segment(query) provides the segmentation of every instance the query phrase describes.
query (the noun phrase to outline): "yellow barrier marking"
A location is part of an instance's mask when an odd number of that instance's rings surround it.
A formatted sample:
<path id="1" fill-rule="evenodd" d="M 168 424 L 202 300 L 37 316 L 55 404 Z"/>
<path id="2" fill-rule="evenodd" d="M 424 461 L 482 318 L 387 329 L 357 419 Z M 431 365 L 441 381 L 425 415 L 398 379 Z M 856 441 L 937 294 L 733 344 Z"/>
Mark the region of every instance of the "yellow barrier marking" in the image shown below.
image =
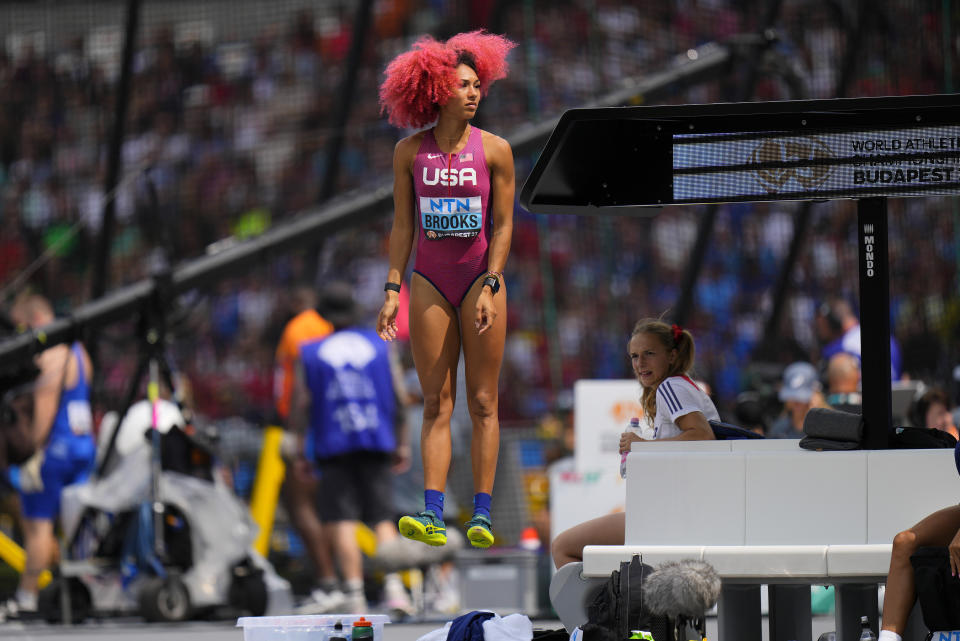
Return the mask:
<path id="1" fill-rule="evenodd" d="M 283 428 L 276 426 L 267 426 L 264 430 L 263 442 L 250 503 L 251 516 L 260 528 L 253 547 L 265 558 L 269 551 L 269 546 L 280 489 L 285 476 L 285 465 L 280 455 L 280 447 L 284 432 Z"/>
<path id="2" fill-rule="evenodd" d="M 26 555 L 24 549 L 0 530 L 0 558 L 16 571 L 19 573 L 23 573 L 26 563 Z M 40 588 L 45 587 L 52 579 L 52 573 L 48 570 L 44 570 L 37 581 Z"/>

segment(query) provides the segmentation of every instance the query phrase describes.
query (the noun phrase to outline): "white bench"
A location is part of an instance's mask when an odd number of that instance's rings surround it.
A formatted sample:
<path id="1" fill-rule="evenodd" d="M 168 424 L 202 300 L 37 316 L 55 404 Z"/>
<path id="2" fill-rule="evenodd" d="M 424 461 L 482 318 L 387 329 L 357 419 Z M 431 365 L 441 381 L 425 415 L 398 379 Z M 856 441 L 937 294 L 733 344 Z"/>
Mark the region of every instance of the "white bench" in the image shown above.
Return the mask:
<path id="1" fill-rule="evenodd" d="M 804 451 L 792 440 L 734 441 L 642 443 L 634 446 L 627 463 L 625 546 L 587 546 L 582 567 L 565 568 L 556 574 L 551 585 L 551 597 L 566 627 L 583 616 L 582 602 L 591 585 L 598 584 L 634 554 L 642 554 L 643 561 L 655 567 L 663 561 L 693 558 L 712 564 L 724 583 L 718 610 L 720 641 L 761 641 L 759 585 L 766 584 L 770 592 L 770 641 L 805 641 L 811 637 L 810 584 L 831 584 L 837 586 L 837 629 L 839 641 L 858 637 L 858 618 L 865 613 L 877 624 L 876 586 L 886 578 L 893 536 L 935 510 L 960 500 L 960 479 L 955 468 L 952 449 L 819 452 Z"/>

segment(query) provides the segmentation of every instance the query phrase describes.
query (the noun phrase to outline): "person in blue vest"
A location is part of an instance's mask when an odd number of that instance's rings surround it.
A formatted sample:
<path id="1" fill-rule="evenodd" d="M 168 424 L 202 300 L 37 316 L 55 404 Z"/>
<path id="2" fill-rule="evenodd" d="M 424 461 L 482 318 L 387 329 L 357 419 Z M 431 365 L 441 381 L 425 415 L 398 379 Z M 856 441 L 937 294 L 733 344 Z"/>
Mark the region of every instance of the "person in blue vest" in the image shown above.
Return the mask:
<path id="1" fill-rule="evenodd" d="M 860 323 L 849 302 L 842 298 L 827 299 L 818 309 L 815 320 L 815 327 L 817 335 L 822 344 L 821 357 L 823 363 L 828 363 L 833 356 L 840 353 L 846 353 L 855 357 L 859 363 L 862 359 L 861 332 Z M 891 335 L 890 339 L 891 381 L 898 381 L 902 375 L 902 357 L 898 341 Z"/>
<path id="2" fill-rule="evenodd" d="M 403 388 L 401 368 L 389 345 L 380 339 L 375 330 L 362 324 L 354 300 L 351 286 L 345 283 L 331 283 L 320 293 L 319 312 L 334 326 L 334 333 L 301 343 L 299 369 L 291 403 L 290 426 L 303 437 L 300 444 L 307 459 L 316 461 L 319 468 L 318 511 L 321 520 L 332 534 L 333 549 L 340 566 L 347 600 L 346 609 L 353 612 L 367 612 L 363 578 L 363 560 L 356 534 L 357 523 L 362 521 L 373 525 L 380 545 L 400 537 L 394 523 L 392 474 L 409 466 L 410 453 L 402 411 Z M 411 613 L 409 600 L 398 575 L 387 575 L 384 580 L 385 604 L 390 611 Z"/>
<path id="3" fill-rule="evenodd" d="M 54 534 L 54 521 L 60 510 L 61 492 L 65 486 L 87 480 L 93 469 L 95 458 L 95 443 L 92 433 L 93 421 L 90 400 L 90 382 L 94 373 L 90 358 L 81 343 L 55 345 L 37 355 L 37 364 L 40 372 L 32 390 L 32 405 L 29 409 L 36 453 L 11 476 L 20 493 L 23 532 L 26 561 L 14 599 L 5 605 L 7 617 L 37 610 L 38 579 L 53 561 L 57 546 Z M 22 330 L 42 328 L 56 319 L 51 304 L 44 296 L 27 292 L 16 299 L 10 311 L 10 319 Z"/>

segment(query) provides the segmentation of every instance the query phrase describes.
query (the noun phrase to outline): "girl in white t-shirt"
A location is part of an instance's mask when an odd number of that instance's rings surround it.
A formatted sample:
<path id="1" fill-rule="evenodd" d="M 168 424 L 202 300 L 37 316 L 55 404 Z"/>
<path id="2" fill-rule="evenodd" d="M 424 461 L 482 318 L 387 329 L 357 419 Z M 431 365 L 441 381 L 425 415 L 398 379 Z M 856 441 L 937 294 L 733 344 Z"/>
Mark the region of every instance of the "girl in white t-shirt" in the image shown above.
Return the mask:
<path id="1" fill-rule="evenodd" d="M 634 373 L 643 388 L 641 400 L 648 426 L 644 433 L 652 433 L 652 439 L 646 439 L 628 430 L 621 434 L 619 448 L 621 453 L 629 452 L 633 442 L 651 440 L 713 440 L 714 436 L 709 420 L 719 421 L 720 417 L 712 401 L 688 375 L 693 368 L 695 352 L 694 340 L 690 332 L 676 325 L 670 325 L 660 320 L 647 319 L 637 322 L 628 343 L 628 352 Z M 622 512 L 603 516 L 580 524 L 557 535 L 552 542 L 552 554 L 556 568 L 575 561 L 581 561 L 583 548 L 587 545 L 624 545 L 625 516 Z"/>

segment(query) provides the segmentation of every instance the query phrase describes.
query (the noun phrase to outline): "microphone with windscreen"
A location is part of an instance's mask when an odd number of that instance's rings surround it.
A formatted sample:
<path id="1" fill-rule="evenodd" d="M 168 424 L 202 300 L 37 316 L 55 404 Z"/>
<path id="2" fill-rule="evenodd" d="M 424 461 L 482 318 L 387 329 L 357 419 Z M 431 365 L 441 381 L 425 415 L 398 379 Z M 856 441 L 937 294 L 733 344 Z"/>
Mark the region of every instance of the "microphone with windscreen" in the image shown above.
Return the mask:
<path id="1" fill-rule="evenodd" d="M 653 572 L 643 579 L 642 592 L 645 608 L 654 615 L 664 615 L 673 619 L 702 619 L 706 611 L 712 608 L 718 601 L 721 588 L 721 580 L 715 569 L 707 563 L 690 559 L 663 563 Z"/>

